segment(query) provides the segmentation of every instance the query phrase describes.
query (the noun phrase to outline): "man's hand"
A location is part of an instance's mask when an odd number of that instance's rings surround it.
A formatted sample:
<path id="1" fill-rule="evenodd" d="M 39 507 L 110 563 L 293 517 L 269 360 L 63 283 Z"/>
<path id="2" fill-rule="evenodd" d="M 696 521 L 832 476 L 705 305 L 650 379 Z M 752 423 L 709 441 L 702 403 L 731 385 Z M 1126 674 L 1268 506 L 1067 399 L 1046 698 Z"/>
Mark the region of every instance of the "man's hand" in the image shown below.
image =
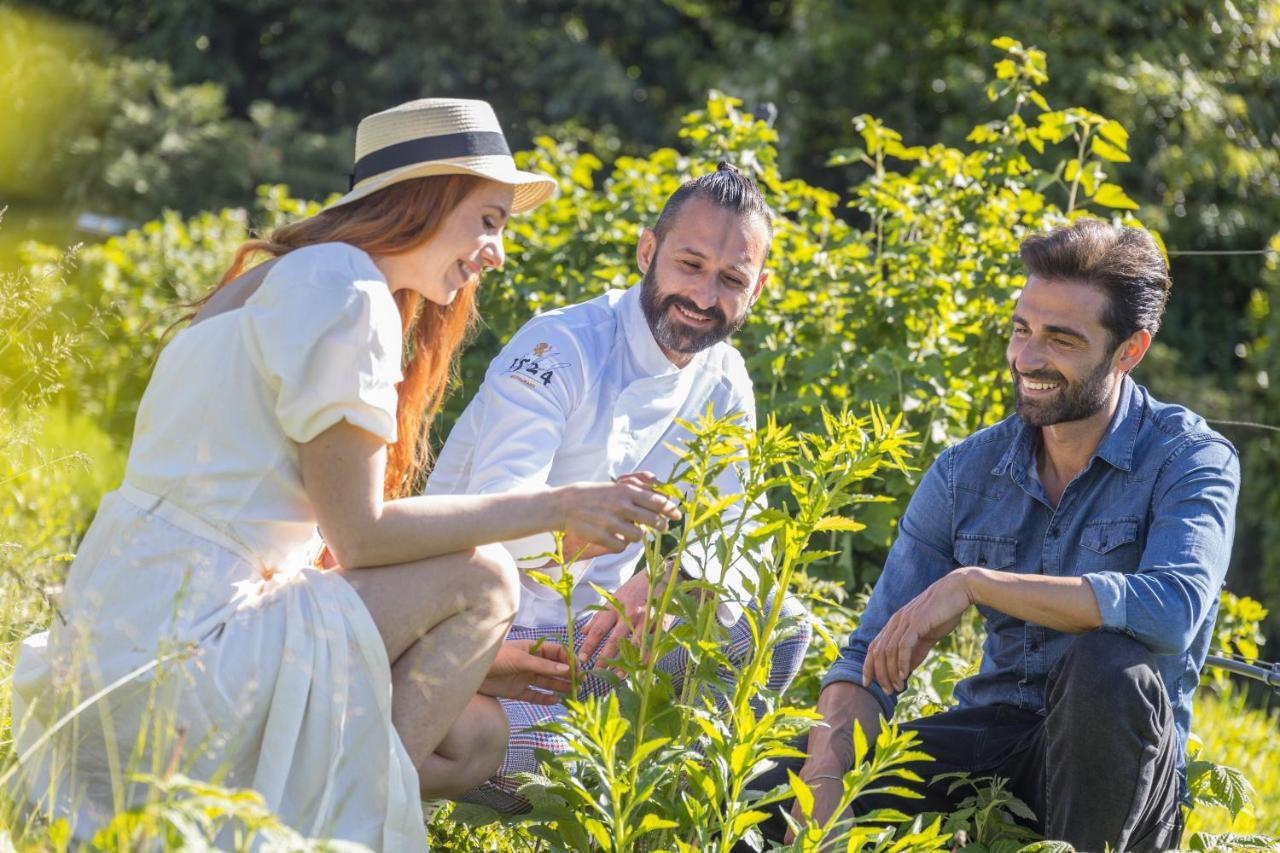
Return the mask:
<path id="1" fill-rule="evenodd" d="M 643 631 L 647 621 L 646 607 L 650 596 L 650 585 L 648 573 L 642 570 L 637 572 L 620 587 L 614 594 L 624 611 L 620 614 L 614 607 L 607 604 L 593 614 L 587 624 L 583 641 L 578 650 L 578 660 L 584 663 L 590 659 L 596 650 L 600 650 L 599 661 L 607 661 L 616 656 L 621 640 Z"/>
<path id="2" fill-rule="evenodd" d="M 932 646 L 955 629 L 965 611 L 973 602 L 966 583 L 966 569 L 956 569 L 931 585 L 894 614 L 869 646 L 863 666 L 863 687 L 876 682 L 888 693 L 898 693 L 904 690 L 909 675 L 923 660 Z"/>
<path id="3" fill-rule="evenodd" d="M 513 699 L 540 704 L 553 704 L 559 701 L 559 695 L 568 694 L 571 688 L 569 676 L 570 669 L 566 650 L 558 644 L 526 640 L 504 642 L 479 689 L 479 693 L 494 697 Z M 535 687 L 554 692 L 549 693 L 531 689 Z"/>
<path id="4" fill-rule="evenodd" d="M 814 800 L 810 818 L 815 824 L 823 827 L 835 812 L 843 793 L 842 777 L 852 767 L 854 758 L 853 733 L 855 724 L 861 727 L 869 743 L 874 743 L 881 728 L 881 709 L 875 697 L 861 686 L 848 682 L 835 682 L 824 688 L 819 697 L 816 710 L 822 717 L 822 723 L 811 727 L 806 745 L 807 758 L 798 775 L 810 786 Z M 796 803 L 790 813 L 799 825 L 805 825 L 806 819 Z M 785 841 L 789 844 L 794 840 L 789 829 Z"/>

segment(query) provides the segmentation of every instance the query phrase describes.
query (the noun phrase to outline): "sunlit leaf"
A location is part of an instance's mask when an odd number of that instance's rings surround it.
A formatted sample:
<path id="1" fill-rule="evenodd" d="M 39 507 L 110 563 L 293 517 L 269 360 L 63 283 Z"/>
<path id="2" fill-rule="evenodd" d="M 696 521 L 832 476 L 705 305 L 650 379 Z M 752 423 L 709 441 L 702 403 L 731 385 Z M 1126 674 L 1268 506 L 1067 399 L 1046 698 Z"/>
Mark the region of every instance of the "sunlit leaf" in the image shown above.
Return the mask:
<path id="1" fill-rule="evenodd" d="M 1092 200 L 1100 204 L 1108 207 L 1126 209 L 1138 209 L 1139 205 L 1130 198 L 1121 187 L 1112 183 L 1103 183 L 1092 196 Z"/>

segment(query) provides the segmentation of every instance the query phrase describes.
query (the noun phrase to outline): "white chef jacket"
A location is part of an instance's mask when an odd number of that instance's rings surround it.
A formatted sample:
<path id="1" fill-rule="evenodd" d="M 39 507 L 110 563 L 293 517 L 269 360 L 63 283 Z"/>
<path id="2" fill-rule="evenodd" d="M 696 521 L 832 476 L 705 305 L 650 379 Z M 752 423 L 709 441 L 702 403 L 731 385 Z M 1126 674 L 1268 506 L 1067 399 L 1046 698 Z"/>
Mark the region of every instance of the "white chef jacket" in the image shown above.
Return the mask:
<path id="1" fill-rule="evenodd" d="M 675 420 L 697 423 L 710 405 L 715 416 L 737 414 L 748 427 L 755 427 L 754 393 L 740 353 L 724 341 L 696 354 L 687 366 L 677 369 L 658 346 L 640 305 L 640 284 L 626 290 L 612 290 L 592 300 L 542 314 L 526 323 L 490 364 L 482 385 L 452 430 L 430 476 L 426 494 L 478 494 L 526 491 L 584 481 L 605 482 L 624 473 L 645 470 L 664 480 L 672 473 L 678 457 L 667 445 L 682 446 L 689 432 Z M 571 604 L 576 615 L 601 600 L 590 584 L 615 591 L 630 574 L 642 551 L 642 543 L 632 543 L 626 550 L 573 564 L 568 570 L 576 578 Z M 737 554 L 726 572 L 715 557 L 690 548 L 681 566 L 686 573 L 712 581 L 726 591 L 718 599 L 717 616 L 726 626 L 738 621 L 745 598 L 743 570 L 754 573 Z M 527 626 L 564 625 L 566 616 L 562 599 L 545 587 L 525 577 L 516 624 Z M 503 543 L 523 570 L 542 566 L 555 545 L 552 534 L 543 534 Z M 722 496 L 742 493 L 737 471 L 731 465 L 717 484 Z M 742 511 L 741 501 L 727 511 L 730 519 Z"/>

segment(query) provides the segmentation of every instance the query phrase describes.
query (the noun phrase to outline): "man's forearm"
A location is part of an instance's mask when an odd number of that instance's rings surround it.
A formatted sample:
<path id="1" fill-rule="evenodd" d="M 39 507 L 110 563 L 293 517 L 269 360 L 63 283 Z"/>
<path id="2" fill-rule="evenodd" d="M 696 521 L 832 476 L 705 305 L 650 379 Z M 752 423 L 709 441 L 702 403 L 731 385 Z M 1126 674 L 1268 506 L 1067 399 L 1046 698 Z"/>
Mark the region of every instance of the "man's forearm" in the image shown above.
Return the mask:
<path id="1" fill-rule="evenodd" d="M 816 725 L 810 730 L 806 761 L 801 776 L 824 775 L 842 775 L 852 767 L 854 755 L 853 744 L 853 727 L 855 721 L 859 723 L 869 743 L 874 743 L 881 725 L 882 711 L 879 703 L 871 692 L 859 685 L 851 682 L 833 682 L 822 690 L 816 709 L 823 719 L 823 724 Z"/>
<path id="2" fill-rule="evenodd" d="M 1018 619 L 1067 633 L 1082 633 L 1101 627 L 1102 619 L 1092 586 L 1084 578 L 1033 575 L 996 571 L 975 567 L 959 569 L 972 603 L 988 607 Z"/>

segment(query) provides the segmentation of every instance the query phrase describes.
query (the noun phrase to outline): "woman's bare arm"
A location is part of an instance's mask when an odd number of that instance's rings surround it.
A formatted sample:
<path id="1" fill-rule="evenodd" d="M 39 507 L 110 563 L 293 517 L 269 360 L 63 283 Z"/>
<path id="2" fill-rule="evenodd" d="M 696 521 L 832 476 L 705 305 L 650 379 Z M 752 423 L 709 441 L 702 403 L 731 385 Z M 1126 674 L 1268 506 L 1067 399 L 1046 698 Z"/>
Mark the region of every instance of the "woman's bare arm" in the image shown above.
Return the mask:
<path id="1" fill-rule="evenodd" d="M 600 545 L 617 553 L 643 535 L 639 526 L 664 527 L 666 518 L 680 517 L 672 501 L 629 479 L 614 483 L 583 483 L 518 494 L 419 496 L 384 502 L 382 495 L 387 450 L 381 439 L 343 421 L 298 448 L 304 488 L 313 503 L 322 535 L 339 564 L 348 569 L 402 563 L 472 548 L 482 544 L 516 539 L 551 530 L 564 530 L 576 539 Z"/>

